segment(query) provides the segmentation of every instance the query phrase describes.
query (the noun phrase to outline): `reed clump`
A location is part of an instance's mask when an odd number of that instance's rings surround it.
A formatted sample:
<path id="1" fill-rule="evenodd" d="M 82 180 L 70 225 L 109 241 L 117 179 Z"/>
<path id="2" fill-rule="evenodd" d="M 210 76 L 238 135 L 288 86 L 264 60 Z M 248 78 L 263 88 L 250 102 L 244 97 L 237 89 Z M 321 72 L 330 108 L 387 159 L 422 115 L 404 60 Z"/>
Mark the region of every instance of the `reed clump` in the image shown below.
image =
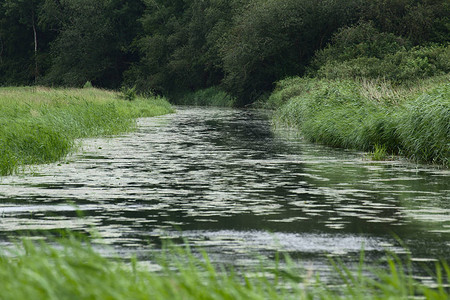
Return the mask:
<path id="1" fill-rule="evenodd" d="M 118 98 L 117 93 L 93 88 L 85 89 L 53 89 L 38 87 L 24 87 L 20 88 L 0 88 L 0 175 L 10 175 L 17 171 L 20 166 L 53 162 L 62 158 L 74 149 L 75 140 L 81 138 L 112 135 L 131 130 L 136 126 L 134 119 L 140 117 L 149 117 L 168 113 L 172 111 L 170 104 L 162 98 L 154 98 L 148 99 L 140 98 L 132 102 L 122 100 Z"/>
<path id="2" fill-rule="evenodd" d="M 398 86 L 385 80 L 349 79 L 338 80 L 310 78 L 292 78 L 281 81 L 268 101 L 271 107 L 276 107 L 275 121 L 279 124 L 299 129 L 307 140 L 332 146 L 356 149 L 372 152 L 378 149 L 384 149 L 385 154 L 400 154 L 416 161 L 427 162 L 449 167 L 450 149 L 450 92 L 449 75 L 445 75 Z"/>
<path id="3" fill-rule="evenodd" d="M 168 299 L 408 299 L 412 298 L 429 299 L 449 299 L 449 287 L 450 269 L 445 262 L 436 264 L 436 269 L 430 274 L 436 283 L 434 287 L 426 286 L 412 277 L 410 261 L 405 263 L 393 255 L 387 255 L 387 260 L 375 269 L 367 268 L 363 260 L 363 251 L 360 262 L 355 271 L 336 260 L 329 260 L 337 277 L 332 285 L 310 272 L 299 271 L 288 258 L 282 263 L 276 259 L 272 262 L 262 263 L 261 266 L 238 271 L 228 267 L 218 267 L 210 261 L 207 254 L 195 255 L 187 248 L 172 247 L 153 254 L 153 270 L 141 264 L 134 258 L 127 262 L 116 258 L 106 258 L 98 254 L 88 242 L 82 242 L 73 238 L 59 240 L 54 246 L 44 243 L 37 243 L 26 240 L 8 252 L 3 251 L 0 255 L 0 265 L 1 299 Z"/>

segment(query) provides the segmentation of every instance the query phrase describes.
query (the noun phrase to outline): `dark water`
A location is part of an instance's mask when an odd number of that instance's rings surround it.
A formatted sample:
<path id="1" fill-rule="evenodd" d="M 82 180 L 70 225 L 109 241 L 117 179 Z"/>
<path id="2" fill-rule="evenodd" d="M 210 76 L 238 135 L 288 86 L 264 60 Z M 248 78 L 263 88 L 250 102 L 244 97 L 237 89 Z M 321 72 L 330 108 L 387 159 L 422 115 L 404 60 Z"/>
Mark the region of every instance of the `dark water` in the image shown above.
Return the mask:
<path id="1" fill-rule="evenodd" d="M 306 143 L 284 131 L 273 130 L 265 113 L 255 111 L 194 108 L 180 108 L 177 114 L 140 120 L 138 132 L 114 138 L 85 140 L 82 149 L 63 163 L 36 167 L 33 174 L 0 178 L 0 239 L 4 241 L 23 235 L 41 235 L 61 229 L 98 232 L 102 241 L 124 255 L 135 251 L 144 258 L 151 244 L 158 243 L 162 237 L 186 237 L 192 244 L 204 247 L 215 260 L 244 265 L 254 263 L 254 253 L 270 258 L 276 250 L 282 250 L 318 268 L 328 254 L 357 259 L 362 246 L 373 260 L 388 249 L 399 253 L 403 252 L 394 237 L 398 236 L 410 249 L 414 260 L 450 259 L 450 171 L 398 161 L 390 162 L 372 162 L 361 153 L 334 149 Z"/>

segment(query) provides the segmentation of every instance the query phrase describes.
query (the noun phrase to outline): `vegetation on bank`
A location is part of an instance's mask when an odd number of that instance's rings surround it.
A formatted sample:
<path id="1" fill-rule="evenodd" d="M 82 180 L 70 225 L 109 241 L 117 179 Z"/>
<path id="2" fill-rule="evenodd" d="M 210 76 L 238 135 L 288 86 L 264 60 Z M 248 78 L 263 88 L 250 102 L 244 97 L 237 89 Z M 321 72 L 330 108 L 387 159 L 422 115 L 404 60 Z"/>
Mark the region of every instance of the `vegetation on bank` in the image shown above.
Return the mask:
<path id="1" fill-rule="evenodd" d="M 228 107 L 233 107 L 235 103 L 236 99 L 218 87 L 211 87 L 206 89 L 202 89 L 194 92 L 184 93 L 181 96 L 172 98 L 172 102 L 175 104 L 180 105 L 205 106 Z"/>
<path id="2" fill-rule="evenodd" d="M 166 100 L 157 97 L 145 99 L 139 97 L 131 102 L 120 99 L 120 94 L 113 92 L 91 88 L 81 89 L 51 89 L 40 87 L 24 87 L 22 88 L 0 88 L 0 175 L 8 175 L 17 171 L 19 167 L 24 165 L 54 162 L 62 158 L 74 149 L 76 139 L 90 137 L 112 135 L 131 130 L 135 125 L 135 118 L 155 116 L 172 112 L 172 108 Z"/>
<path id="3" fill-rule="evenodd" d="M 273 267 L 268 263 L 256 268 L 237 271 L 215 266 L 210 262 L 206 254 L 199 258 L 187 249 L 169 248 L 159 254 L 155 254 L 153 261 L 158 267 L 156 271 L 151 271 L 147 264 L 142 265 L 133 257 L 128 264 L 119 259 L 108 259 L 96 253 L 90 245 L 71 238 L 62 240 L 56 246 L 26 240 L 8 253 L 4 252 L 0 255 L 0 279 L 2 290 L 1 299 L 168 299 L 407 299 L 411 298 L 436 299 L 449 299 L 450 267 L 445 263 L 437 263 L 435 271 L 430 273 L 437 285 L 431 288 L 412 278 L 410 262 L 405 263 L 390 254 L 387 259 L 378 269 L 367 270 L 362 260 L 356 271 L 351 271 L 339 262 L 331 261 L 337 276 L 335 284 L 329 285 L 311 271 L 300 271 L 289 263 L 281 268 L 279 261 L 273 261 Z"/>
<path id="4" fill-rule="evenodd" d="M 450 44 L 411 47 L 410 42 L 398 36 L 377 30 L 371 22 L 362 22 L 352 26 L 343 28 L 336 33 L 327 47 L 317 52 L 309 67 L 309 77 L 294 77 L 279 81 L 274 91 L 265 103 L 266 107 L 277 109 L 276 118 L 277 122 L 298 128 L 306 139 L 336 147 L 357 149 L 372 152 L 374 159 L 380 160 L 391 154 L 400 154 L 416 161 L 428 162 L 450 167 Z"/>
<path id="5" fill-rule="evenodd" d="M 379 155 L 380 151 L 386 154 L 400 154 L 416 161 L 428 162 L 450 167 L 450 87 L 449 80 L 449 75 L 418 84 L 416 88 L 394 87 L 387 82 L 360 80 L 340 80 L 297 78 L 287 79 L 278 83 L 278 87 L 269 99 L 268 103 L 272 106 L 279 106 L 275 114 L 275 120 L 280 124 L 297 128 L 307 140 L 337 147 L 356 149 L 375 153 Z"/>

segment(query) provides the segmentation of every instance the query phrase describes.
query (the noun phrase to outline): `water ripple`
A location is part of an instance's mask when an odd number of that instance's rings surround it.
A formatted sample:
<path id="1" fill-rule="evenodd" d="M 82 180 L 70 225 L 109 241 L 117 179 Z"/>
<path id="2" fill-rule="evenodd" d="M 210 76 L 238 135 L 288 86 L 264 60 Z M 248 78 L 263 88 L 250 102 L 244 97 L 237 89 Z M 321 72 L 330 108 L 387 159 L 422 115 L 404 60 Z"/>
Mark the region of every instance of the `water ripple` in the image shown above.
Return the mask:
<path id="1" fill-rule="evenodd" d="M 207 247 L 219 253 L 232 253 L 245 250 L 272 251 L 278 249 L 310 255 L 325 252 L 346 254 L 360 251 L 362 244 L 368 252 L 384 251 L 383 245 L 395 244 L 394 235 L 400 237 L 417 256 L 450 258 L 448 243 L 450 235 L 450 172 L 403 161 L 371 162 L 363 153 L 334 149 L 307 143 L 287 131 L 272 129 L 266 113 L 243 110 L 189 108 L 180 108 L 177 114 L 139 120 L 138 132 L 113 138 L 83 140 L 83 148 L 62 163 L 39 166 L 24 175 L 4 177 L 0 179 L 0 232 L 4 240 L 29 232 L 39 235 L 46 231 L 59 230 L 97 231 L 106 243 L 113 245 L 118 249 L 140 249 L 164 236 L 178 236 L 179 229 L 194 244 Z"/>

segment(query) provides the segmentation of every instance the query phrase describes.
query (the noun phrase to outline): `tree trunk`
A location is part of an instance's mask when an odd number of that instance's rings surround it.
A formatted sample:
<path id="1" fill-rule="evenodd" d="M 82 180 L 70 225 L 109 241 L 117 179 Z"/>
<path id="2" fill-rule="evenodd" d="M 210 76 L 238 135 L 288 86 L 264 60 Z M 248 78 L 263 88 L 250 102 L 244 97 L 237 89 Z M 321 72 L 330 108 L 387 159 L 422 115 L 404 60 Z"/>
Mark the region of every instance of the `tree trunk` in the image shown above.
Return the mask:
<path id="1" fill-rule="evenodd" d="M 4 49 L 3 43 L 3 41 L 0 35 L 0 65 L 3 61 L 2 57 Z"/>
<path id="2" fill-rule="evenodd" d="M 36 84 L 39 71 L 38 68 L 38 61 L 37 57 L 38 51 L 38 46 L 37 31 L 35 22 L 35 18 L 34 11 L 32 13 L 32 23 L 34 38 L 34 53 L 35 71 L 34 78 L 35 84 Z"/>

